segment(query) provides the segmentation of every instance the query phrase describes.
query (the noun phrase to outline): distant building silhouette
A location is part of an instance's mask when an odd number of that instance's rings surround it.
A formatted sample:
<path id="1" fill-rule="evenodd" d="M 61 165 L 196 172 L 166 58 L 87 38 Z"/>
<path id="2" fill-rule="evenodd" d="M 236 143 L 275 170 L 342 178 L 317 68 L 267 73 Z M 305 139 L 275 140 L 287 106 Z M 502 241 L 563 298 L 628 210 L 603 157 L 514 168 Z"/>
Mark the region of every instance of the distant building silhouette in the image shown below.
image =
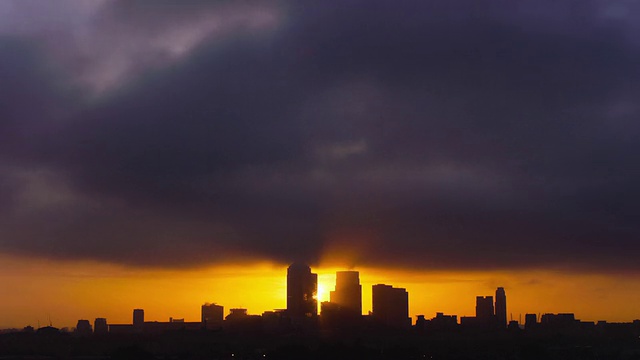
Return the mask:
<path id="1" fill-rule="evenodd" d="M 546 313 L 541 316 L 540 323 L 541 327 L 548 329 L 556 329 L 569 328 L 573 327 L 579 323 L 579 320 L 575 320 L 575 315 L 572 313 L 560 313 L 558 314 Z"/>
<path id="2" fill-rule="evenodd" d="M 224 307 L 220 305 L 207 303 L 201 306 L 201 321 L 204 327 L 209 329 L 213 328 L 217 328 L 221 327 L 224 319 Z"/>
<path id="3" fill-rule="evenodd" d="M 437 312 L 435 317 L 430 320 L 429 321 L 427 326 L 430 330 L 437 331 L 452 330 L 456 328 L 458 324 L 457 315 L 446 315 L 441 312 Z"/>
<path id="4" fill-rule="evenodd" d="M 137 329 L 135 329 L 133 325 L 129 324 L 108 324 L 109 332 L 111 334 L 125 334 L 129 335 L 130 334 L 139 333 L 142 331 L 142 327 Z"/>
<path id="5" fill-rule="evenodd" d="M 425 315 L 417 315 L 416 317 L 416 321 L 414 326 L 415 328 L 416 329 L 420 331 L 424 331 L 426 328 L 428 322 L 425 318 Z"/>
<path id="6" fill-rule="evenodd" d="M 538 324 L 537 319 L 537 315 L 535 314 L 525 314 L 525 329 L 528 330 L 532 330 L 537 328 Z"/>
<path id="7" fill-rule="evenodd" d="M 338 271 L 336 274 L 336 280 L 335 291 L 330 291 L 330 302 L 339 305 L 344 310 L 351 310 L 360 315 L 362 314 L 362 287 L 360 283 L 358 271 Z"/>
<path id="8" fill-rule="evenodd" d="M 133 327 L 137 329 L 142 330 L 144 326 L 144 310 L 142 309 L 134 309 L 133 312 Z"/>
<path id="9" fill-rule="evenodd" d="M 269 333 L 276 333 L 283 332 L 290 328 L 290 318 L 286 316 L 286 310 L 280 309 L 275 309 L 277 310 L 263 312 L 262 317 L 262 321 L 264 330 Z"/>
<path id="10" fill-rule="evenodd" d="M 476 296 L 476 321 L 483 324 L 492 323 L 494 320 L 494 311 L 493 296 Z"/>
<path id="11" fill-rule="evenodd" d="M 394 288 L 390 285 L 380 284 L 372 286 L 372 318 L 377 322 L 391 327 L 404 328 L 411 326 L 411 320 L 408 314 L 408 292 L 403 288 Z"/>
<path id="12" fill-rule="evenodd" d="M 52 326 L 44 326 L 46 327 L 41 327 L 36 330 L 37 335 L 46 337 L 55 336 L 60 334 L 60 330 L 59 329 Z"/>
<path id="13" fill-rule="evenodd" d="M 326 301 L 321 303 L 321 316 L 322 324 L 332 326 L 338 325 L 341 323 L 342 313 L 342 308 L 339 304 L 332 302 L 328 302 Z"/>
<path id="14" fill-rule="evenodd" d="M 248 315 L 247 309 L 241 308 L 234 308 L 230 310 L 230 314 L 225 317 L 225 322 L 224 326 L 225 330 L 233 332 L 240 331 L 260 331 L 262 328 L 262 317 L 259 315 Z"/>
<path id="15" fill-rule="evenodd" d="M 33 327 L 30 325 L 27 326 L 22 329 L 22 332 L 29 333 L 34 333 L 35 331 L 34 327 Z"/>
<path id="16" fill-rule="evenodd" d="M 104 318 L 96 318 L 94 321 L 94 334 L 99 335 L 103 335 L 108 333 L 108 327 L 107 320 Z"/>
<path id="17" fill-rule="evenodd" d="M 92 327 L 89 321 L 90 320 L 86 320 L 80 319 L 82 320 L 78 320 L 76 327 L 75 333 L 84 336 L 91 335 L 93 331 L 92 332 Z"/>
<path id="18" fill-rule="evenodd" d="M 464 327 L 477 327 L 477 318 L 474 316 L 461 316 L 460 319 L 460 325 Z"/>
<path id="19" fill-rule="evenodd" d="M 231 309 L 230 310 L 230 314 L 224 319 L 229 320 L 231 320 L 241 318 L 249 316 L 248 315 L 247 309 L 243 308 L 233 308 Z"/>
<path id="20" fill-rule="evenodd" d="M 316 317 L 318 312 L 316 296 L 317 292 L 317 274 L 312 273 L 309 266 L 295 263 L 289 266 L 287 273 L 287 311 L 289 316 L 293 318 L 310 317 Z"/>
<path id="21" fill-rule="evenodd" d="M 323 329 L 328 330 L 355 331 L 362 323 L 362 314 L 357 312 L 355 309 L 343 307 L 342 305 L 332 302 L 321 302 L 321 315 L 320 319 Z"/>
<path id="22" fill-rule="evenodd" d="M 495 315 L 497 323 L 499 328 L 505 328 L 507 325 L 507 312 L 506 299 L 506 295 L 505 291 L 503 287 L 498 287 L 495 294 Z"/>
<path id="23" fill-rule="evenodd" d="M 202 329 L 202 325 L 201 322 L 185 322 L 184 319 L 170 319 L 170 322 L 145 322 L 144 326 L 143 333 L 148 334 L 160 334 L 169 331 L 179 331 L 188 330 L 193 331 Z"/>

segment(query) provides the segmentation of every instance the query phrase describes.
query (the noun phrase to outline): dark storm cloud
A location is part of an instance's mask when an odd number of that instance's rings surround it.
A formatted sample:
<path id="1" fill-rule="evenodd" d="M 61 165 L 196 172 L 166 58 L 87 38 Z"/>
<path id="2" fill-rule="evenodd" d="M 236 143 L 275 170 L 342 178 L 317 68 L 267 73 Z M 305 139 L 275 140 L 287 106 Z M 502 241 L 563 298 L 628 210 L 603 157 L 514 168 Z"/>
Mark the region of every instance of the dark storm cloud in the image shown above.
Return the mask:
<path id="1" fill-rule="evenodd" d="M 636 223 L 638 143 L 639 53 L 631 38 L 633 9 L 594 2 L 500 4 L 496 2 L 362 2 L 350 1 L 337 5 L 272 2 L 258 9 L 207 3 L 108 2 L 93 18 L 102 30 L 124 25 L 140 45 L 146 37 L 156 39 L 160 46 L 120 50 L 131 66 L 90 100 L 79 96 L 76 105 L 66 104 L 73 91 L 38 87 L 37 83 L 59 81 L 60 76 L 18 57 L 38 58 L 21 50 L 1 62 L 0 73 L 22 74 L 11 79 L 22 86 L 4 88 L 2 130 L 8 140 L 3 151 L 3 215 L 0 246 L 6 251 L 65 258 L 90 258 L 131 264 L 185 266 L 256 257 L 286 262 L 297 260 L 316 262 L 335 256 L 351 266 L 360 264 L 444 268 L 563 266 L 578 268 L 634 268 L 638 252 Z M 221 33 L 211 23 L 220 10 L 240 18 Z M 141 52 L 152 58 L 162 48 L 171 54 L 162 62 L 137 61 Z M 114 67 L 97 61 L 87 62 L 82 75 Z M 190 47 L 171 52 L 173 39 L 191 39 Z M 184 25 L 206 13 L 215 14 L 194 26 Z M 104 42 L 114 44 L 124 40 L 116 36 Z"/>

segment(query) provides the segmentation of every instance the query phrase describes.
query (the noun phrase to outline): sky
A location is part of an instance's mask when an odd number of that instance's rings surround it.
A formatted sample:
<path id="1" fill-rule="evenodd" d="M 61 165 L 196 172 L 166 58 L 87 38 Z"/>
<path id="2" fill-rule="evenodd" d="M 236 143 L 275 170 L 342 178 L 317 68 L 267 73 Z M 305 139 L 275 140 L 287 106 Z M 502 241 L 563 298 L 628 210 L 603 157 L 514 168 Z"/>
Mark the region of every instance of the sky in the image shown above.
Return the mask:
<path id="1" fill-rule="evenodd" d="M 463 300 L 449 311 L 472 314 L 473 295 L 489 294 L 502 284 L 523 312 L 573 311 L 586 317 L 631 320 L 640 316 L 628 303 L 640 301 L 639 235 L 640 131 L 640 2 L 628 0 L 338 1 L 266 1 L 6 0 L 0 1 L 0 286 L 12 296 L 0 298 L 0 327 L 32 323 L 40 289 L 53 299 L 47 312 L 61 315 L 67 325 L 80 316 L 91 318 L 105 313 L 127 322 L 134 304 L 146 303 L 143 294 L 178 286 L 172 300 L 157 307 L 158 318 L 179 310 L 193 294 L 193 312 L 206 300 L 256 312 L 283 306 L 280 296 L 287 263 L 307 262 L 327 279 L 335 269 L 359 269 L 372 283 L 386 281 L 413 289 L 412 314 L 430 312 L 453 296 Z M 93 312 L 74 316 L 73 309 L 91 308 L 94 290 L 104 288 L 122 293 Z M 263 305 L 244 306 L 236 295 L 252 289 L 251 279 L 262 276 Z M 215 291 L 202 284 L 226 283 Z M 542 300 L 531 301 L 534 288 Z M 125 295 L 129 287 L 143 292 Z"/>

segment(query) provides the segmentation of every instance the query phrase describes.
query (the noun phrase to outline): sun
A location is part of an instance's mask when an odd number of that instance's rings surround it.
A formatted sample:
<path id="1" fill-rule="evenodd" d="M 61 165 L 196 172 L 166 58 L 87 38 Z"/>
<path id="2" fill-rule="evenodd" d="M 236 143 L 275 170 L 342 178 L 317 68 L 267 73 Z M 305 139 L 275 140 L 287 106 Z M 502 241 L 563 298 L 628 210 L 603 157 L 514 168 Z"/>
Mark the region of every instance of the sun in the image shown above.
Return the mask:
<path id="1" fill-rule="evenodd" d="M 318 285 L 317 291 L 316 298 L 318 301 L 319 302 L 326 301 L 327 291 L 326 287 L 324 284 L 320 283 Z"/>
<path id="2" fill-rule="evenodd" d="M 334 286 L 335 282 L 335 271 L 318 271 L 318 279 L 316 299 L 319 305 L 322 302 L 330 300 L 330 292 Z"/>

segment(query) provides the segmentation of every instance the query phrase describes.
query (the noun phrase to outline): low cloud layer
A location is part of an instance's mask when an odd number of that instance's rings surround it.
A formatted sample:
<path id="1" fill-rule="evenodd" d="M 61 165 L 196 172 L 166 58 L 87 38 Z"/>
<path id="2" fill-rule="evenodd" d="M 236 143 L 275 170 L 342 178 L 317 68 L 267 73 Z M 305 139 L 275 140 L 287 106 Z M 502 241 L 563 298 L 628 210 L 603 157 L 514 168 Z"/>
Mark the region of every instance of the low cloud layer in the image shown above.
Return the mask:
<path id="1" fill-rule="evenodd" d="M 637 270 L 639 181 L 640 47 L 636 40 L 639 9 L 633 2 L 531 1 L 504 4 L 500 1 L 417 2 L 355 1 L 303 5 L 298 2 L 158 2 L 106 0 L 90 8 L 82 1 L 65 1 L 57 11 L 44 15 L 32 7 L 2 3 L 0 18 L 35 20 L 0 26 L 0 252 L 65 259 L 88 259 L 142 266 L 197 266 L 226 261 L 260 259 L 404 267 L 468 269 L 546 267 L 600 270 Z"/>

